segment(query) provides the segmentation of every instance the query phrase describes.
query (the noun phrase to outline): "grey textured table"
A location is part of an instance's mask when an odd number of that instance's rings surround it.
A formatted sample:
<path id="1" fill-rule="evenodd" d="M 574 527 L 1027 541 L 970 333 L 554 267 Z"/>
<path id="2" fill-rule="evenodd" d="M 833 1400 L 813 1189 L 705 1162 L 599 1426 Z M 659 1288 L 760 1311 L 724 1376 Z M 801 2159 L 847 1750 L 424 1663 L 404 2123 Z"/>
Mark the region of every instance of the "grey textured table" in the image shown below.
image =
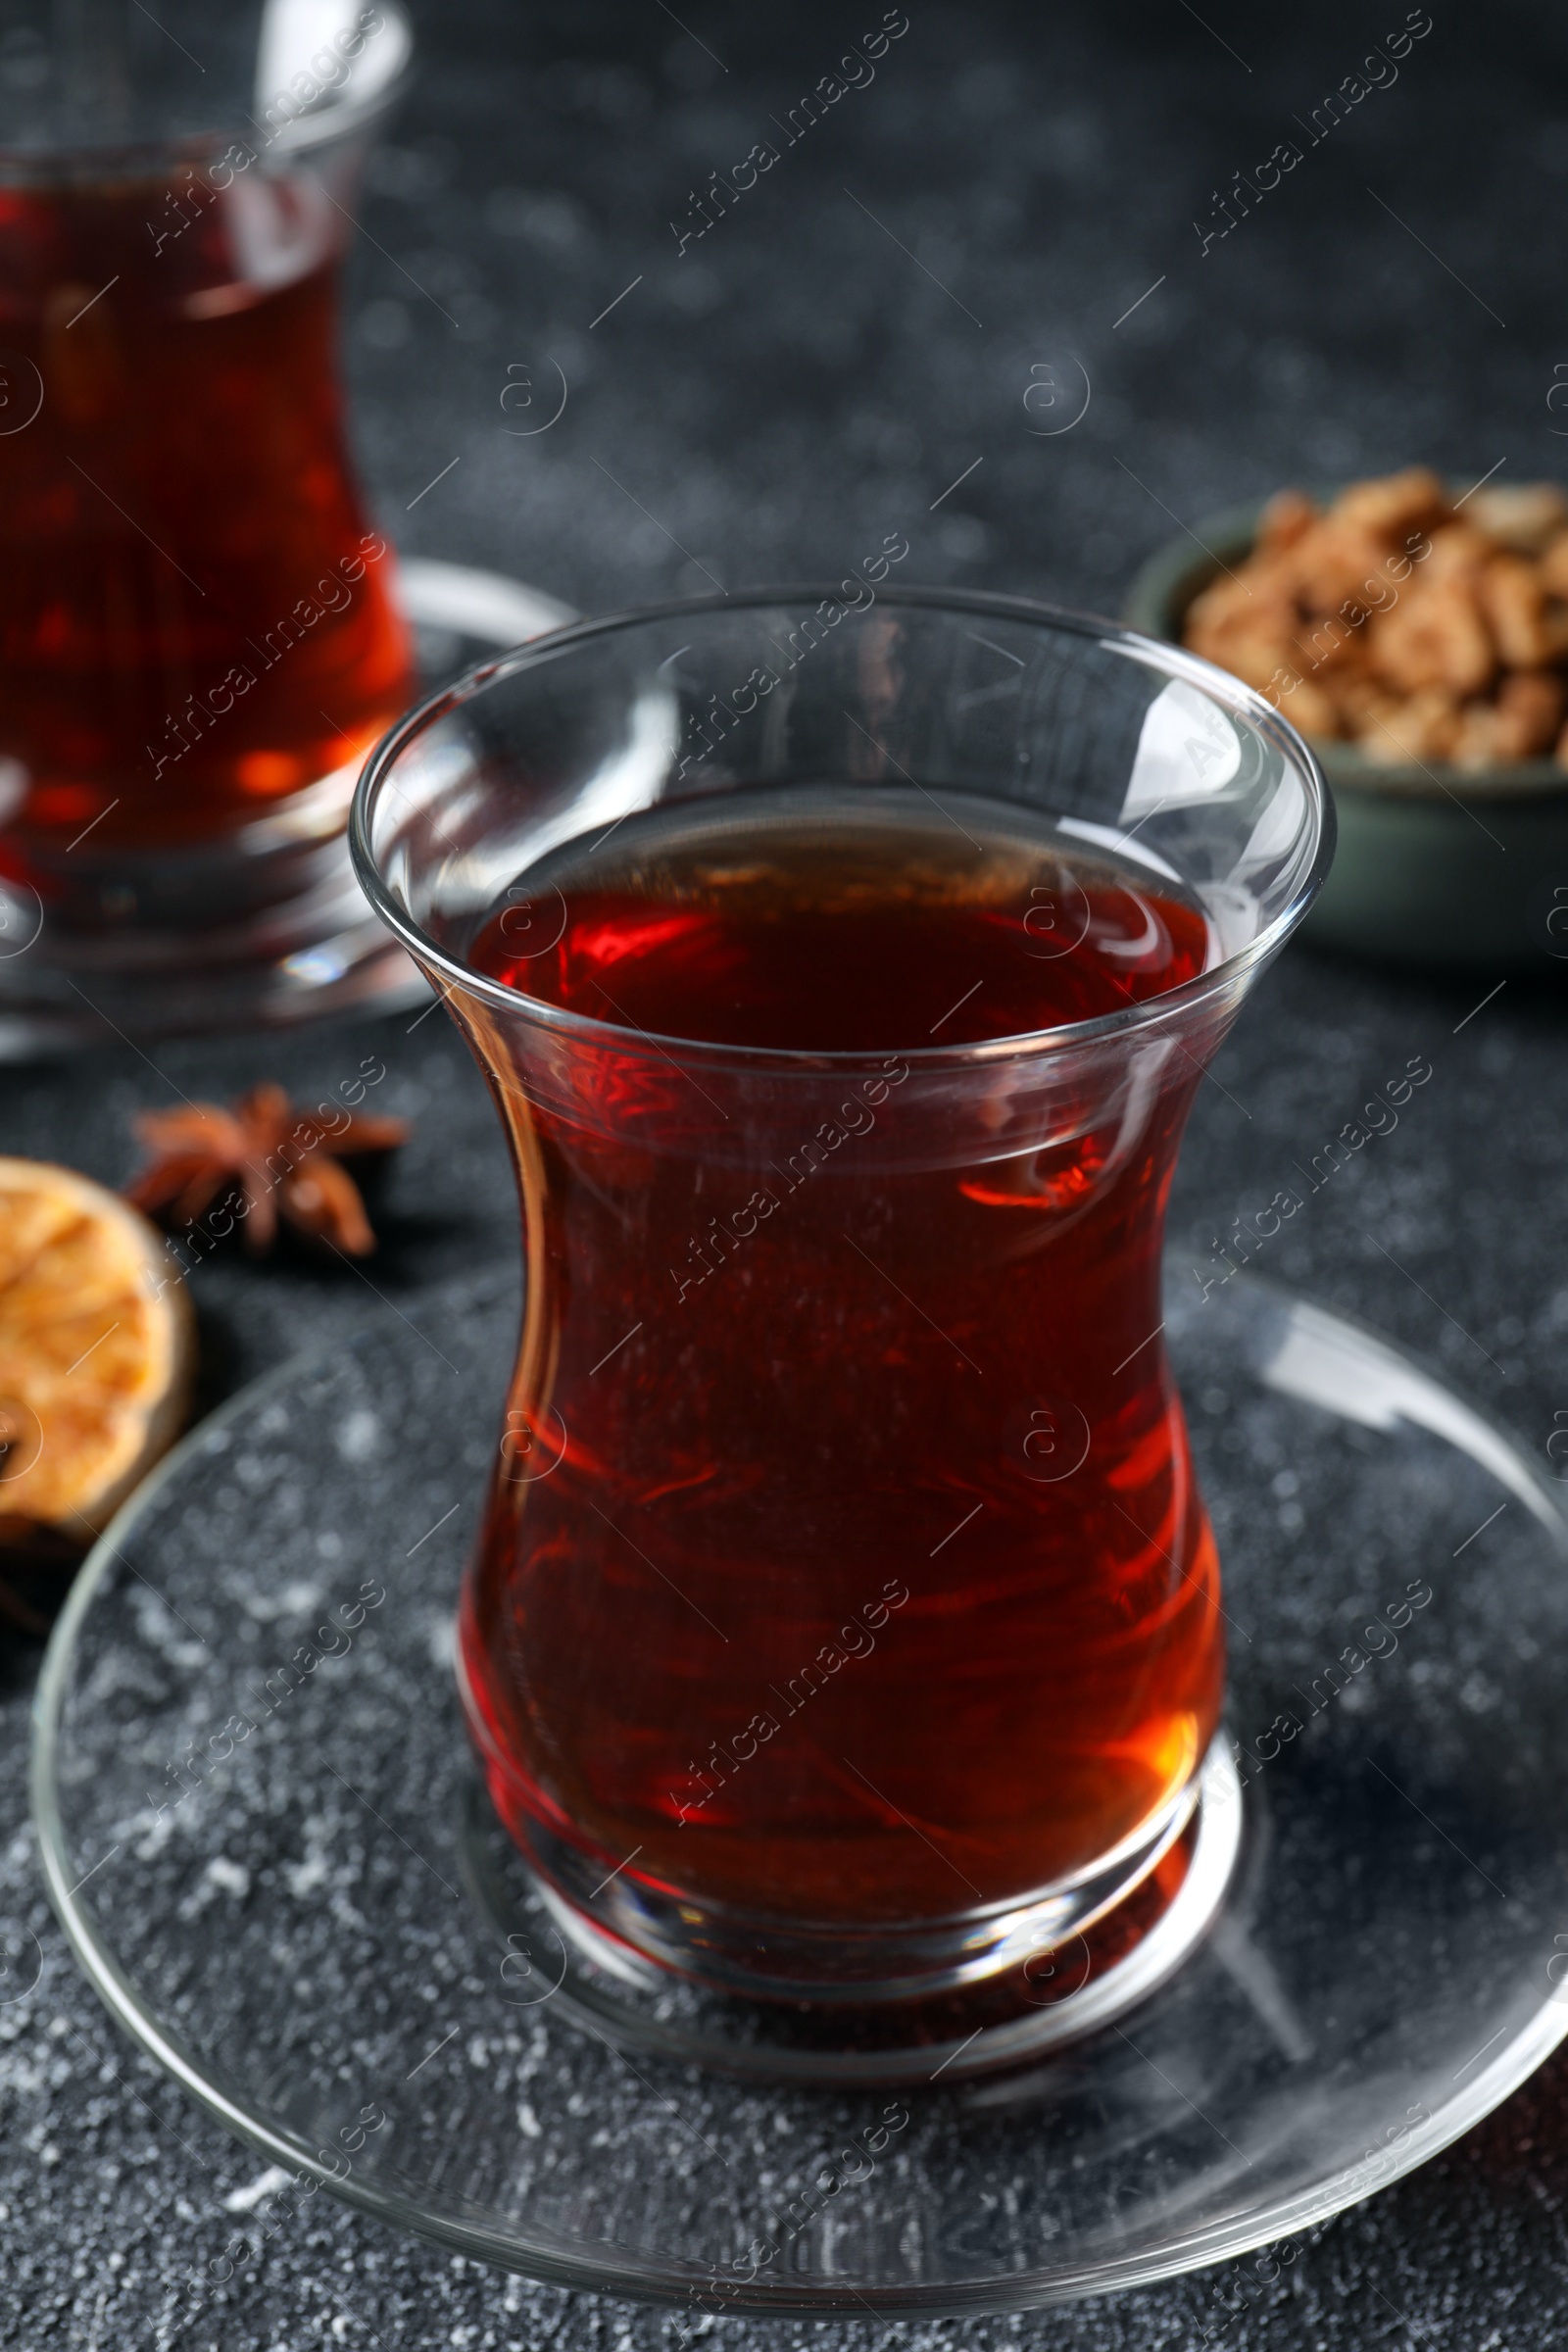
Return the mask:
<path id="1" fill-rule="evenodd" d="M 423 74 L 377 167 L 349 278 L 348 350 L 362 458 L 382 517 L 407 549 L 509 569 L 586 609 L 842 569 L 895 529 L 911 541 L 908 574 L 1113 608 L 1137 561 L 1179 523 L 1281 482 L 1426 460 L 1456 473 L 1557 471 L 1546 395 L 1568 336 L 1557 308 L 1568 237 L 1568 26 L 1540 7 L 1497 6 L 1466 22 L 1436 0 L 1432 28 L 1229 236 L 1201 245 L 1234 172 L 1253 170 L 1405 15 L 1327 6 L 1269 23 L 1233 5 L 960 11 L 909 0 L 907 32 L 700 238 L 694 193 L 743 160 L 882 12 L 689 13 L 689 34 L 660 0 L 522 9 L 464 0 L 422 10 Z M 1416 1347 L 1541 1448 L 1568 1396 L 1568 1201 L 1558 1181 L 1568 1107 L 1563 1004 L 1547 982 L 1468 980 L 1392 978 L 1294 949 L 1264 982 L 1197 1108 L 1172 1208 L 1172 1239 L 1200 1264 L 1229 1218 L 1255 1211 L 1415 1052 L 1436 1073 L 1406 1118 L 1312 1196 L 1274 1270 Z M 9 1639 L 0 1665 L 6 1786 L 0 1910 L 31 1923 L 45 1953 L 36 1989 L 0 2007 L 0 2341 L 115 2350 L 153 2344 L 170 2281 L 227 2240 L 261 2169 L 126 2048 L 78 1978 L 42 1901 L 22 1791 L 34 1647 Z M 1224 2322 L 1213 2277 L 1014 2322 L 830 2328 L 720 2323 L 723 2341 L 1187 2347 L 1223 2325 L 1226 2344 L 1547 2346 L 1568 2328 L 1566 2063 L 1553 2065 L 1447 2156 L 1336 2223 L 1255 2310 Z M 5 1076 L 0 1149 L 65 1158 L 114 1183 L 128 1173 L 133 1109 L 277 1076 L 309 1097 L 378 1054 L 388 1069 L 375 1102 L 418 1122 L 392 1181 L 373 1287 L 393 1300 L 515 1250 L 511 1182 L 483 1089 L 438 1013 L 90 1059 Z M 668 2315 L 532 2287 L 395 2238 L 319 2199 L 185 2341 L 229 2352 L 673 2343 Z M 210 1395 L 349 1327 L 377 1302 L 358 1273 L 226 1260 L 196 1277 Z M 1067 385 L 1078 364 L 1093 386 L 1088 413 L 1066 433 L 1030 430 L 1058 419 L 1030 384 Z M 560 422 L 526 439 L 507 432 L 544 418 L 557 366 L 569 386 Z"/>

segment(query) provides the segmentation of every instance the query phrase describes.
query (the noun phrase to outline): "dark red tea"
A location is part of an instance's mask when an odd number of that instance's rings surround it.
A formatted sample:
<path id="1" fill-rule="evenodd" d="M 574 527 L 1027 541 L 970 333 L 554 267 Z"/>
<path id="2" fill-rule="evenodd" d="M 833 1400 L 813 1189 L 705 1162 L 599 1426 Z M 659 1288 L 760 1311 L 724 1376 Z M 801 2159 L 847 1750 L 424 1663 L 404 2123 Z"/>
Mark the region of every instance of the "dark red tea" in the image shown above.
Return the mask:
<path id="1" fill-rule="evenodd" d="M 993 806 L 956 802 L 959 832 L 912 794 L 885 795 L 885 821 L 825 786 L 789 811 L 637 818 L 591 854 L 564 853 L 493 913 L 471 947 L 474 969 L 624 1033 L 579 1111 L 518 1054 L 502 1087 L 524 1193 L 532 1303 L 503 1466 L 466 1593 L 463 1644 L 501 1807 L 526 1844 L 534 1826 L 645 1882 L 778 1920 L 863 1923 L 931 1919 L 1022 1897 L 1082 1872 L 1151 1823 L 1189 1777 L 1216 1726 L 1223 1668 L 1217 1563 L 1159 1336 L 1159 1227 L 1175 1143 L 1199 1068 L 1168 1054 L 1139 1100 L 1094 1094 L 1066 1139 L 1010 1158 L 961 1152 L 911 1052 L 1008 1038 L 1114 1012 L 1200 974 L 1210 955 L 1205 916 L 1175 887 L 1080 845 L 1000 835 Z M 682 1064 L 677 1041 L 880 1054 L 801 1135 L 766 1135 L 717 1062 Z M 637 1113 L 638 1089 L 662 1088 L 710 1127 L 702 1150 Z"/>
<path id="2" fill-rule="evenodd" d="M 335 258 L 343 220 L 320 188 L 234 160 L 170 179 L 0 188 L 0 869 L 50 892 L 51 856 L 93 826 L 93 851 L 172 845 L 227 832 L 361 757 L 412 691 L 408 636 L 390 599 L 386 544 L 370 527 L 348 468 L 337 384 Z"/>

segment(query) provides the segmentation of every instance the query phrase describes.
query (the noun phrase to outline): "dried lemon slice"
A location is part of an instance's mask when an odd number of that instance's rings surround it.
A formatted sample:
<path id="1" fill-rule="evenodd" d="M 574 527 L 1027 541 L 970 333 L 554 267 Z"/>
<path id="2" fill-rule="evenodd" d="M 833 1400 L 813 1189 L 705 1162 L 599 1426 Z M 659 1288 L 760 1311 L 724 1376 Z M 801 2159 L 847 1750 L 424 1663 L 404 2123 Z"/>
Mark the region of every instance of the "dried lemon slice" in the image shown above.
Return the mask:
<path id="1" fill-rule="evenodd" d="M 176 1435 L 186 1411 L 194 1354 L 194 1323 L 189 1301 L 153 1226 L 116 1195 L 64 1166 L 0 1156 L 0 1534 L 42 1525 L 86 1543 Z"/>

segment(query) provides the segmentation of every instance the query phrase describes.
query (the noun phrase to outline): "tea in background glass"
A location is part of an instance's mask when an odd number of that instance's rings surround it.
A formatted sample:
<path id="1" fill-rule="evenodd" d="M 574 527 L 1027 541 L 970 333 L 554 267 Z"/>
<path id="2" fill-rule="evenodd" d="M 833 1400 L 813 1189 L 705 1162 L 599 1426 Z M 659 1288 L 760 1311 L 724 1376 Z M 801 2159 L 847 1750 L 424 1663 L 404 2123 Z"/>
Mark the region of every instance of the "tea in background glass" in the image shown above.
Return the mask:
<path id="1" fill-rule="evenodd" d="M 338 275 L 363 149 L 408 56 L 407 26 L 394 9 L 290 6 L 216 22 L 188 10 L 191 58 L 118 6 L 64 19 L 76 37 L 10 45 L 0 67 L 11 85 L 0 163 L 0 876 L 9 917 L 0 951 L 0 1027 L 14 1047 L 85 1026 L 95 1006 L 130 1032 L 277 1016 L 384 983 L 389 957 L 352 883 L 341 835 L 359 759 L 408 699 L 414 677 L 389 549 L 367 513 L 347 457 L 337 361 Z M 220 111 L 221 129 L 186 127 L 195 105 Z M 17 76 L 37 86 L 21 107 Z"/>

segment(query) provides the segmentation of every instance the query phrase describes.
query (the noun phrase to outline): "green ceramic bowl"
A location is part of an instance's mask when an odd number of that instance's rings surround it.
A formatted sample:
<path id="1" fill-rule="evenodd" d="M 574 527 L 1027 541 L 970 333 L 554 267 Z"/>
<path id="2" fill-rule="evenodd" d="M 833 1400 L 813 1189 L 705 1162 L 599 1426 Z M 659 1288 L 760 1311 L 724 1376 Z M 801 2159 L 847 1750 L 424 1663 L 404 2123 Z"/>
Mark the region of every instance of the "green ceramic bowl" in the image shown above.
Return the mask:
<path id="1" fill-rule="evenodd" d="M 1335 861 L 1302 932 L 1309 940 L 1399 964 L 1546 972 L 1568 956 L 1568 772 L 1544 760 L 1478 772 L 1441 763 L 1377 766 L 1345 742 L 1312 741 L 1332 788 L 1339 824 Z M 1140 570 L 1126 599 L 1125 620 L 1147 635 L 1179 643 L 1187 608 L 1224 565 L 1236 566 L 1251 550 L 1262 505 L 1256 503 L 1227 511 L 1159 550 Z"/>

